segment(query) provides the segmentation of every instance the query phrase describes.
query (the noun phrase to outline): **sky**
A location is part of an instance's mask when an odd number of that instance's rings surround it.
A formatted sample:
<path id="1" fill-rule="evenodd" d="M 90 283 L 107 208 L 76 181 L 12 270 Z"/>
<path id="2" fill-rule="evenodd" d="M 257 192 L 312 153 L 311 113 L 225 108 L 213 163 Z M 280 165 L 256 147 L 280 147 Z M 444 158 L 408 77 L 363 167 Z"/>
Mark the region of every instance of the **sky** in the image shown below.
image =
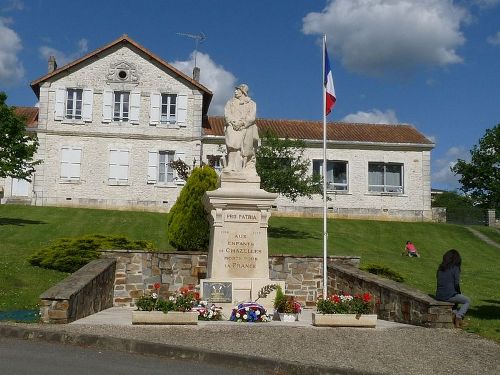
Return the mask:
<path id="1" fill-rule="evenodd" d="M 6 91 L 9 105 L 34 106 L 38 100 L 28 84 L 46 74 L 48 56 L 55 55 L 59 67 L 111 42 L 125 34 L 169 63 L 191 75 L 195 53 L 195 39 L 180 34 L 203 35 L 207 38 L 199 43 L 196 58 L 201 71 L 201 82 L 214 93 L 210 115 L 222 115 L 224 103 L 232 96 L 235 84 L 248 83 L 251 96 L 256 102 L 259 118 L 307 120 L 322 120 L 322 35 L 326 34 L 337 99 L 335 107 L 328 120 L 366 123 L 411 124 L 436 144 L 431 156 L 432 188 L 454 190 L 461 186 L 449 169 L 458 158 L 470 160 L 469 151 L 489 129 L 500 123 L 500 0 L 254 0 L 172 1 L 88 0 L 81 2 L 62 0 L 0 0 L 0 91 Z"/>

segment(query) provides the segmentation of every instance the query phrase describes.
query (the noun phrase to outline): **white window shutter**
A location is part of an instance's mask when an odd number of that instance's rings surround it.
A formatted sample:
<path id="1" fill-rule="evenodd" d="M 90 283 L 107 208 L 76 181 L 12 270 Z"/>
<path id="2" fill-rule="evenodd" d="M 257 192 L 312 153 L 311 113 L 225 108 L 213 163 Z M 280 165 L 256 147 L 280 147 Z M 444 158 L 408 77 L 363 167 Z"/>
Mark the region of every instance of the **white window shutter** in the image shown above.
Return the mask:
<path id="1" fill-rule="evenodd" d="M 151 93 L 150 98 L 150 125 L 158 125 L 160 120 L 160 112 L 161 98 L 161 94 L 159 93 Z"/>
<path id="2" fill-rule="evenodd" d="M 110 90 L 104 90 L 103 95 L 103 110 L 102 117 L 103 115 L 102 122 L 108 123 L 111 122 L 112 116 L 112 112 L 113 92 Z"/>
<path id="3" fill-rule="evenodd" d="M 83 116 L 82 116 L 84 121 L 87 122 L 92 122 L 93 102 L 93 89 L 87 88 L 83 90 Z"/>
<path id="4" fill-rule="evenodd" d="M 64 117 L 65 104 L 66 96 L 66 89 L 63 87 L 57 87 L 55 91 L 55 104 L 54 115 L 54 119 L 58 121 L 62 121 Z"/>
<path id="5" fill-rule="evenodd" d="M 149 151 L 148 156 L 148 172 L 147 183 L 149 184 L 153 184 L 157 182 L 158 168 L 158 153 L 155 151 Z"/>
<path id="6" fill-rule="evenodd" d="M 175 153 L 174 160 L 182 160 L 184 163 L 185 161 L 185 152 L 181 150 L 176 150 Z M 183 181 L 177 174 L 177 172 L 178 171 L 174 170 L 174 178 L 175 178 L 179 179 Z"/>
<path id="7" fill-rule="evenodd" d="M 135 125 L 139 124 L 140 107 L 140 103 L 141 95 L 140 91 L 132 91 L 130 94 L 130 123 Z"/>
<path id="8" fill-rule="evenodd" d="M 188 100 L 187 99 L 187 95 L 181 94 L 180 93 L 177 97 L 177 121 L 178 125 L 184 127 L 186 126 L 187 110 L 187 104 Z"/>

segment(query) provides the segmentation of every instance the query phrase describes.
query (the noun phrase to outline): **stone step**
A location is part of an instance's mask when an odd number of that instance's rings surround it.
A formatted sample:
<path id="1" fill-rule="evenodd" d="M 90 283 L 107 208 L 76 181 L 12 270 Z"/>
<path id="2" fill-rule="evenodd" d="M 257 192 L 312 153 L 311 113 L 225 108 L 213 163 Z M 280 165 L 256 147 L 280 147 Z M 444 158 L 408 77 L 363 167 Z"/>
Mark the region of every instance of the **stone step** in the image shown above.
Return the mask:
<path id="1" fill-rule="evenodd" d="M 28 205 L 31 205 L 31 198 L 25 197 L 7 197 L 9 198 L 5 198 L 4 203 L 5 204 Z"/>

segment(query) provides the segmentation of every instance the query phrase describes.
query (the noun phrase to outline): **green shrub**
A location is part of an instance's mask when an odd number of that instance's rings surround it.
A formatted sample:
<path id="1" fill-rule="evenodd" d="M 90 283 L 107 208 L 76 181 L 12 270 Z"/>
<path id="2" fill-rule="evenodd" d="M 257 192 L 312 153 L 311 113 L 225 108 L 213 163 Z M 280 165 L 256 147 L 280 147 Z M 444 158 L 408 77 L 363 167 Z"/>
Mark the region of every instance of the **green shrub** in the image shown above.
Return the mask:
<path id="1" fill-rule="evenodd" d="M 118 236 L 90 235 L 84 237 L 72 238 L 62 238 L 55 241 L 48 246 L 40 250 L 28 258 L 29 263 L 34 266 L 38 266 L 44 268 L 53 269 L 65 272 L 74 272 L 91 261 L 100 257 L 100 250 L 113 249 L 144 250 L 153 250 L 154 246 L 151 242 L 142 240 L 132 241 L 124 237 Z"/>
<path id="2" fill-rule="evenodd" d="M 402 282 L 404 281 L 404 277 L 402 275 L 386 266 L 384 266 L 376 264 L 367 264 L 369 265 L 361 266 L 360 269 L 379 276 L 396 281 L 397 282 Z"/>
<path id="3" fill-rule="evenodd" d="M 178 250 L 200 250 L 205 251 L 208 249 L 210 228 L 206 213 L 203 206 L 202 197 L 206 191 L 214 190 L 217 185 L 217 175 L 213 168 L 207 166 L 199 168 L 195 168 L 187 181 L 169 214 L 167 235 L 169 243 Z"/>

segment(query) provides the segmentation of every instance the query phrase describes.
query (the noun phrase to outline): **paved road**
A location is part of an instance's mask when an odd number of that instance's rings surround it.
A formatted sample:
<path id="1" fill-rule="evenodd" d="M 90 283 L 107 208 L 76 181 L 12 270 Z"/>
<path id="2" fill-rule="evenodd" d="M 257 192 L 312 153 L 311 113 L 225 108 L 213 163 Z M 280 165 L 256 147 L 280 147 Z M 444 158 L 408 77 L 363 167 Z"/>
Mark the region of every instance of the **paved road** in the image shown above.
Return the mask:
<path id="1" fill-rule="evenodd" d="M 216 366 L 183 361 L 169 360 L 164 358 L 89 348 L 36 341 L 30 341 L 0 337 L 0 373 L 4 375 L 26 375 L 30 374 L 45 375 L 109 375 L 113 374 L 128 375 L 168 375 L 172 374 L 195 375 L 201 374 L 212 375 L 227 375 L 236 373 L 246 375 L 254 374 L 243 369 L 225 368 L 223 364 Z"/>

